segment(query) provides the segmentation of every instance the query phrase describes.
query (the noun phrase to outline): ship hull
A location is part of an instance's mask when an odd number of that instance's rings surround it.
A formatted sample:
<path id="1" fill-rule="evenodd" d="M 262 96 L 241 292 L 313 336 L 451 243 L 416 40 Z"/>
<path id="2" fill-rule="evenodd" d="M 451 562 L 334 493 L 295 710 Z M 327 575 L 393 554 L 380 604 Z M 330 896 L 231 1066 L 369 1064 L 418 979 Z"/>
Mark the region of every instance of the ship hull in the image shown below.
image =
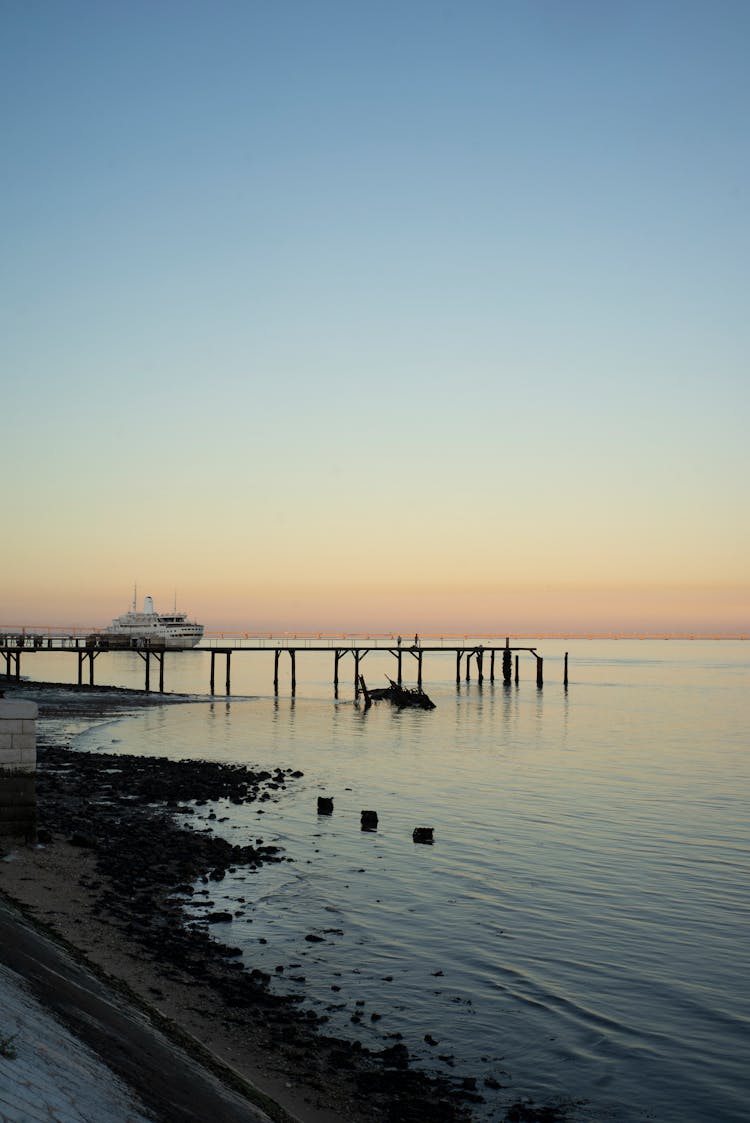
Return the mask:
<path id="1" fill-rule="evenodd" d="M 123 648 L 134 648 L 152 646 L 172 650 L 185 650 L 194 648 L 200 641 L 203 633 L 193 635 L 183 634 L 174 635 L 162 632 L 156 629 L 142 630 L 116 630 L 104 629 L 100 637 L 112 647 Z"/>

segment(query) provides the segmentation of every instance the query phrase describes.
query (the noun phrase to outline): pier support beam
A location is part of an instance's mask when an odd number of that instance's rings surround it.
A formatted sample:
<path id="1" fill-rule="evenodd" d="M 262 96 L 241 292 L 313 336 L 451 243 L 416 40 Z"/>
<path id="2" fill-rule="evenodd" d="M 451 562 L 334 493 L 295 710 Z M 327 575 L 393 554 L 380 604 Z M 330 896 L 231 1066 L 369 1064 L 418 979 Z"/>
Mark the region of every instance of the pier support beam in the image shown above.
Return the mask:
<path id="1" fill-rule="evenodd" d="M 564 685 L 567 690 L 568 684 L 568 652 L 565 652 L 564 659 Z"/>
<path id="2" fill-rule="evenodd" d="M 164 651 L 146 649 L 145 651 L 137 649 L 137 653 L 145 663 L 145 691 L 150 693 L 150 676 L 151 666 L 150 661 L 152 654 L 155 659 L 159 668 L 159 693 L 164 693 Z M 213 676 L 213 652 L 212 654 L 212 678 Z M 92 676 L 92 686 L 93 684 L 93 674 Z"/>
<path id="3" fill-rule="evenodd" d="M 218 654 L 224 654 L 226 658 L 225 677 L 225 686 L 226 694 L 229 695 L 231 690 L 230 663 L 231 652 L 228 650 L 217 649 L 211 651 L 210 658 L 210 694 L 215 696 L 215 656 Z"/>
<path id="4" fill-rule="evenodd" d="M 422 689 L 423 682 L 422 677 L 422 651 L 418 649 L 415 653 L 415 657 L 417 660 L 417 683 L 418 689 Z"/>
<path id="5" fill-rule="evenodd" d="M 536 667 L 536 684 L 539 689 L 543 686 L 543 657 L 536 655 L 537 664 Z"/>
<path id="6" fill-rule="evenodd" d="M 94 660 L 99 653 L 92 646 L 85 649 L 77 649 L 78 663 L 78 673 L 77 682 L 79 687 L 83 685 L 83 670 L 84 662 L 88 659 L 89 669 L 88 677 L 90 686 L 94 686 Z"/>

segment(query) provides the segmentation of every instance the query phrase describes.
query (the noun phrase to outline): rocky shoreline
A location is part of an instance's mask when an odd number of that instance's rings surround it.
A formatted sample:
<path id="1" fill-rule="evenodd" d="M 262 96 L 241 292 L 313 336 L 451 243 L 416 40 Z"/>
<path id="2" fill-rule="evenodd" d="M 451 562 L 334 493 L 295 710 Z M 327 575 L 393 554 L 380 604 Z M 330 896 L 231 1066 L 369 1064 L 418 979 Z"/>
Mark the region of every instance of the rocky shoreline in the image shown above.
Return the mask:
<path id="1" fill-rule="evenodd" d="M 234 846 L 206 829 L 182 825 L 196 810 L 222 798 L 239 804 L 278 796 L 302 774 L 280 769 L 255 771 L 239 765 L 76 751 L 61 743 L 60 720 L 85 717 L 95 721 L 152 701 L 134 692 L 103 690 L 83 691 L 32 684 L 21 692 L 40 703 L 37 790 L 40 852 L 65 851 L 77 869 L 78 892 L 86 901 L 92 923 L 152 966 L 155 976 L 140 997 L 159 1006 L 176 991 L 186 992 L 203 1017 L 239 1042 L 251 1041 L 254 1053 L 272 1059 L 272 1067 L 292 1074 L 305 1103 L 350 1123 L 464 1123 L 472 1118 L 471 1103 L 482 1100 L 471 1080 L 431 1078 L 411 1067 L 406 1047 L 399 1042 L 375 1052 L 357 1043 L 325 1035 L 313 1011 L 301 1012 L 294 998 L 272 994 L 268 975 L 241 962 L 241 951 L 215 934 L 230 927 L 232 917 L 202 909 L 202 919 L 186 920 L 195 904 L 206 905 L 199 885 L 223 878 L 227 871 L 287 860 L 280 850 L 257 839 L 251 845 Z M 85 915 L 71 919 L 82 935 L 86 928 Z M 5 891 L 18 900 L 19 888 L 5 886 Z"/>
<path id="2" fill-rule="evenodd" d="M 411 1066 L 408 1050 L 399 1040 L 379 1051 L 324 1033 L 325 1017 L 300 1008 L 301 997 L 274 994 L 267 974 L 242 961 L 242 952 L 224 938 L 235 916 L 211 908 L 209 884 L 231 872 L 248 872 L 264 863 L 291 860 L 261 838 L 239 847 L 215 835 L 206 821 L 216 817 L 210 805 L 219 800 L 243 803 L 276 799 L 303 774 L 278 768 L 254 770 L 235 764 L 72 750 L 72 732 L 147 707 L 196 702 L 193 696 L 151 694 L 113 687 L 85 687 L 2 680 L 6 697 L 23 697 L 39 704 L 37 793 L 40 846 L 24 847 L 0 865 L 0 891 L 21 908 L 28 919 L 63 942 L 112 985 L 119 988 L 202 1066 L 279 1123 L 472 1123 L 485 1103 L 480 1082 L 469 1076 L 432 1077 Z M 567 1109 L 526 1100 L 509 1103 L 495 1123 L 565 1123 Z"/>

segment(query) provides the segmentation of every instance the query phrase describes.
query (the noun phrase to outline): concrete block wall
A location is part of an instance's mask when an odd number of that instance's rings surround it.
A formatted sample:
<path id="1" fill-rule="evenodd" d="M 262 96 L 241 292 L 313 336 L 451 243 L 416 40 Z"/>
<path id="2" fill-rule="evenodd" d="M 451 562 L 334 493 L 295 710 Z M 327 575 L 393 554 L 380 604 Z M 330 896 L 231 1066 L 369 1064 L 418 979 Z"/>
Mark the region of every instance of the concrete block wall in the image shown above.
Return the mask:
<path id="1" fill-rule="evenodd" d="M 34 703 L 0 698 L 0 837 L 34 840 L 36 836 L 36 722 L 39 707 Z"/>

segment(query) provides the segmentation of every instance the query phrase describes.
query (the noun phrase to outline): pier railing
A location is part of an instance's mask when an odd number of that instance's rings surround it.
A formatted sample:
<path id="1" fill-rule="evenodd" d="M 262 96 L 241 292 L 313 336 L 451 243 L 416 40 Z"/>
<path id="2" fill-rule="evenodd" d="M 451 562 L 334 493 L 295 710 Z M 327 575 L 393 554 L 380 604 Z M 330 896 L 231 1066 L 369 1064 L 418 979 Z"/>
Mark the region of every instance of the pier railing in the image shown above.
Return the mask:
<path id="1" fill-rule="evenodd" d="M 478 647 L 496 649 L 535 637 L 503 633 L 422 633 L 412 636 L 401 636 L 396 633 L 352 632 L 252 632 L 219 631 L 206 633 L 194 650 L 260 650 L 281 648 L 314 650 L 361 649 L 381 649 L 474 650 Z M 93 646 L 105 648 L 109 642 L 113 650 L 123 644 L 121 637 L 109 637 L 102 628 L 0 625 L 0 647 L 56 650 L 65 649 L 76 650 Z M 164 645 L 155 640 L 138 642 L 132 646 L 160 650 Z"/>

